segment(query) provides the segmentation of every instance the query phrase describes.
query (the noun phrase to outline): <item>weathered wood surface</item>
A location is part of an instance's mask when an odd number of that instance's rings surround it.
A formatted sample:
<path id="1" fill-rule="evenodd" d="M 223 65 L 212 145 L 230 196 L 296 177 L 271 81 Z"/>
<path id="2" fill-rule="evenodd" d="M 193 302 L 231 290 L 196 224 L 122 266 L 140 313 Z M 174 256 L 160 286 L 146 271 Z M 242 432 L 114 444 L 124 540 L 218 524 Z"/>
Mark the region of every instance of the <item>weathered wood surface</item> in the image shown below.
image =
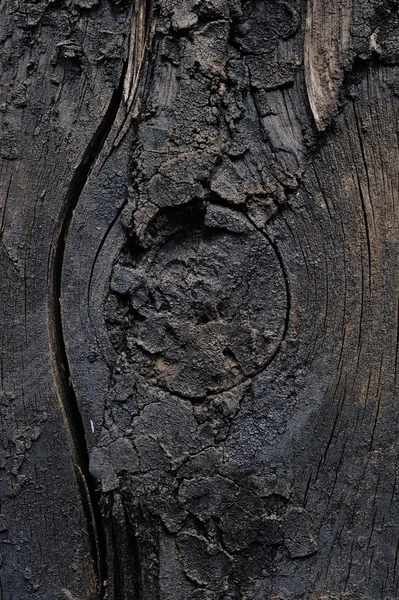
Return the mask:
<path id="1" fill-rule="evenodd" d="M 98 133 L 122 73 L 127 8 L 123 12 L 107 3 L 97 7 L 95 1 L 57 4 L 50 2 L 14 2 L 6 0 L 0 8 L 2 50 L 0 136 L 1 176 L 1 469 L 1 599 L 44 598 L 100 598 L 103 576 L 91 504 L 84 438 L 63 358 L 58 299 L 62 249 L 66 223 L 86 168 L 82 161 L 98 150 L 89 146 Z"/>
<path id="2" fill-rule="evenodd" d="M 2 184 L 2 387 L 3 469 L 0 523 L 3 561 L 0 572 L 3 598 L 81 598 L 125 600 L 392 599 L 398 597 L 399 499 L 397 487 L 398 432 L 397 385 L 399 291 L 398 132 L 399 19 L 397 1 L 343 0 L 331 4 L 316 0 L 214 0 L 47 3 L 19 5 L 8 0 L 0 4 L 3 29 L 1 130 Z"/>

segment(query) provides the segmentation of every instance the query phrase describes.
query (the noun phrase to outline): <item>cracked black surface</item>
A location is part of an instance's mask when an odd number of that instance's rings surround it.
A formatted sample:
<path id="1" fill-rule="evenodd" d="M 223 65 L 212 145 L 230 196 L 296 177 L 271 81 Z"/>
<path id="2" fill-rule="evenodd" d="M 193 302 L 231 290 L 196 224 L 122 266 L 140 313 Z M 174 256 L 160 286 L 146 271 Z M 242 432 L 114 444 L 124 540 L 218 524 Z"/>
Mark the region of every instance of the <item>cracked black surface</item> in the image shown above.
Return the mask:
<path id="1" fill-rule="evenodd" d="M 318 264 L 311 261 L 313 237 L 296 239 L 295 225 L 313 211 L 311 156 L 319 140 L 308 104 L 302 65 L 304 2 L 287 2 L 227 2 L 212 0 L 205 2 L 186 1 L 175 7 L 160 1 L 150 73 L 140 98 L 140 108 L 129 156 L 131 170 L 123 203 L 106 236 L 119 227 L 123 232 L 110 277 L 102 323 L 117 357 L 111 367 L 111 384 L 104 393 L 105 405 L 100 433 L 90 455 L 90 471 L 101 489 L 103 514 L 113 531 L 118 597 L 222 599 L 265 598 L 285 584 L 285 570 L 306 587 L 305 571 L 317 565 L 319 524 L 305 504 L 311 477 L 303 464 L 294 474 L 293 439 L 318 402 L 323 403 L 328 367 L 312 385 L 316 391 L 308 396 L 300 390 L 317 341 L 316 324 L 306 322 L 313 284 L 322 298 Z M 297 277 L 296 264 L 299 272 L 302 305 L 298 312 L 291 301 L 290 278 Z M 296 354 L 298 321 L 309 323 L 301 353 Z M 283 236 L 292 249 L 290 269 L 286 269 Z M 325 307 L 316 309 L 317 320 Z"/>
<path id="2" fill-rule="evenodd" d="M 117 352 L 124 353 L 125 360 L 135 372 L 139 381 L 151 386 L 159 386 L 182 397 L 198 399 L 230 389 L 254 376 L 273 359 L 280 345 L 286 325 L 287 302 L 284 278 L 278 260 L 266 238 L 254 228 L 250 221 L 238 211 L 210 203 L 201 207 L 188 207 L 171 215 L 165 214 L 149 226 L 149 231 L 143 243 L 149 249 L 138 258 L 125 255 L 115 267 L 111 281 L 112 294 L 109 298 L 110 334 Z"/>
<path id="3" fill-rule="evenodd" d="M 125 507 L 122 520 L 137 539 L 136 558 L 143 598 L 177 594 L 169 572 L 179 573 L 184 598 L 235 598 L 241 593 L 252 594 L 253 581 L 272 569 L 276 556 L 309 556 L 317 550 L 311 531 L 301 540 L 291 537 L 292 521 L 309 518 L 304 510 L 290 500 L 290 483 L 278 461 L 266 461 L 296 402 L 294 386 L 281 407 L 278 400 L 282 380 L 270 365 L 287 359 L 288 339 L 281 359 L 278 354 L 288 330 L 289 284 L 270 223 L 290 202 L 301 181 L 301 148 L 292 151 L 289 140 L 281 139 L 273 108 L 286 88 L 296 85 L 303 95 L 303 82 L 298 76 L 300 39 L 282 71 L 271 58 L 278 43 L 294 37 L 299 25 L 299 10 L 280 1 L 265 13 L 263 3 L 246 4 L 242 13 L 239 3 L 209 2 L 170 10 L 168 3 L 161 3 L 153 61 L 152 81 L 147 86 L 133 153 L 135 169 L 121 220 L 128 236 L 113 268 L 105 313 L 109 336 L 117 355 L 105 406 L 104 422 L 98 443 L 90 457 L 90 471 L 100 484 L 104 497 Z M 251 48 L 252 28 L 262 29 L 265 43 Z M 241 24 L 234 30 L 229 23 L 237 17 Z"/>

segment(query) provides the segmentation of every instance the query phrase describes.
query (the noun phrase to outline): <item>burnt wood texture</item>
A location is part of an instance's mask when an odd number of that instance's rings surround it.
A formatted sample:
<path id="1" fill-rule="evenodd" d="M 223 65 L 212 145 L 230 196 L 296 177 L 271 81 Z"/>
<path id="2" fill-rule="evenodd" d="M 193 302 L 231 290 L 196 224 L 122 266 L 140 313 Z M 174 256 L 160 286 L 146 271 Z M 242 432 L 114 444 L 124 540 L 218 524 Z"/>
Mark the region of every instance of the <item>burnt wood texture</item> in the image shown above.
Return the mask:
<path id="1" fill-rule="evenodd" d="M 0 271 L 1 275 L 0 398 L 0 600 L 392 600 L 399 597 L 399 402 L 398 381 L 399 315 L 399 1 L 388 0 L 1 0 L 0 151 Z"/>

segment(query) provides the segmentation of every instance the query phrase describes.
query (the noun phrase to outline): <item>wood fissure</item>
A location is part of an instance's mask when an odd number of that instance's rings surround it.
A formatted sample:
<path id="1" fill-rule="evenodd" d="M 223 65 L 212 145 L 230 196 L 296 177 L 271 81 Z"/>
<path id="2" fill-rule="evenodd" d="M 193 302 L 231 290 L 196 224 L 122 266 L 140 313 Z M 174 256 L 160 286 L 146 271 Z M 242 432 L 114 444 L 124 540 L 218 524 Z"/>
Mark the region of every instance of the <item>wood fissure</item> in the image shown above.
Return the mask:
<path id="1" fill-rule="evenodd" d="M 50 340 L 52 348 L 53 365 L 59 399 L 64 411 L 65 421 L 71 440 L 71 445 L 75 454 L 73 458 L 77 478 L 82 495 L 82 501 L 86 509 L 86 514 L 93 553 L 97 570 L 99 599 L 108 598 L 107 585 L 107 565 L 105 537 L 98 497 L 93 480 L 89 472 L 89 458 L 84 427 L 72 380 L 64 339 L 60 300 L 61 296 L 61 283 L 65 246 L 73 213 L 91 170 L 101 152 L 114 123 L 122 98 L 127 65 L 123 69 L 119 85 L 115 90 L 108 107 L 99 125 L 71 179 L 59 218 L 59 222 L 53 241 L 49 272 L 49 312 Z"/>
<path id="2" fill-rule="evenodd" d="M 118 87 L 115 91 L 108 108 L 70 184 L 60 239 L 58 262 L 62 267 L 58 270 L 57 288 L 54 297 L 57 301 L 57 317 L 60 323 L 58 338 L 62 341 L 63 364 L 67 365 L 69 388 L 70 392 L 69 399 L 74 411 L 71 426 L 72 430 L 77 422 L 79 431 L 83 434 L 80 438 L 84 454 L 85 482 L 90 494 L 90 506 L 93 516 L 94 541 L 98 550 L 100 597 L 110 600 L 128 600 L 133 592 L 135 598 L 141 598 L 140 572 L 137 547 L 125 541 L 124 532 L 129 527 L 123 511 L 119 510 L 120 502 L 111 499 L 111 508 L 107 510 L 107 500 L 102 497 L 89 470 L 89 451 L 86 437 L 95 431 L 92 419 L 88 430 L 79 406 L 79 392 L 73 387 L 74 375 L 69 369 L 68 360 L 68 348 L 64 341 L 63 324 L 62 287 L 64 282 L 68 287 L 68 277 L 64 276 L 65 247 L 68 242 L 68 235 L 74 211 L 78 212 L 80 200 L 88 180 L 95 181 L 103 171 L 107 171 L 107 161 L 114 159 L 115 152 L 128 130 L 134 127 L 137 97 L 141 82 L 146 72 L 144 60 L 150 50 L 154 27 L 152 17 L 152 2 L 137 0 L 132 6 L 129 17 L 130 27 L 130 34 L 127 39 L 127 54 Z M 87 281 L 87 299 L 90 304 L 94 273 L 98 259 L 114 226 L 125 206 L 126 200 L 118 210 L 104 233 L 93 258 Z M 93 332 L 96 337 L 96 327 L 89 310 L 87 317 Z"/>
<path id="3" fill-rule="evenodd" d="M 398 151 L 399 0 L 152 0 L 29 1 L 24 16 L 12 0 L 5 0 L 21 26 L 4 50 L 6 102 L 0 105 L 1 202 L 0 280 L 7 281 L 0 306 L 6 324 L 1 342 L 0 463 L 7 476 L 0 479 L 0 543 L 4 542 L 5 561 L 0 564 L 0 598 L 31 598 L 33 593 L 56 600 L 266 600 L 371 600 L 396 597 L 399 586 L 398 340 L 399 238 Z"/>

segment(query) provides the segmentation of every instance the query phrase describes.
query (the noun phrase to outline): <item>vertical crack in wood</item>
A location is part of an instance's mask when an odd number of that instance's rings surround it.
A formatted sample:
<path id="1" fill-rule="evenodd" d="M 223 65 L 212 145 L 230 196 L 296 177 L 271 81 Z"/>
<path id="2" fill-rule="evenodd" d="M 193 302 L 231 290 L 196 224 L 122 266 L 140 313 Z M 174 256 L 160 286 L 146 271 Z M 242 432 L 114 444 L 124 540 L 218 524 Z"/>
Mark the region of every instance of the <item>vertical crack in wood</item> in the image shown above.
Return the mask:
<path id="1" fill-rule="evenodd" d="M 88 178 L 101 154 L 105 154 L 102 159 L 104 163 L 135 117 L 136 99 L 142 72 L 142 68 L 149 45 L 153 38 L 156 19 L 151 19 L 152 3 L 147 0 L 135 0 L 130 15 L 131 27 L 129 37 L 129 46 L 118 87 L 113 94 L 108 107 L 80 162 L 73 175 L 66 194 L 53 240 L 50 262 L 49 297 L 50 301 L 49 314 L 50 335 L 53 364 L 59 399 L 65 418 L 73 452 L 75 470 L 85 509 L 97 583 L 96 596 L 101 600 L 126 598 L 125 570 L 120 568 L 119 561 L 116 555 L 119 549 L 113 538 L 110 545 L 109 532 L 105 526 L 99 498 L 89 471 L 89 456 L 83 422 L 72 381 L 64 338 L 61 308 L 61 285 L 65 248 L 73 213 L 76 208 Z M 125 557 L 132 553 L 135 564 L 138 553 L 137 549 L 125 547 Z M 118 123 L 118 115 L 123 102 L 122 135 Z M 136 592 L 141 597 L 141 587 L 136 580 L 136 587 L 140 588 Z M 115 581 L 111 581 L 111 570 Z"/>
<path id="2" fill-rule="evenodd" d="M 122 99 L 126 68 L 126 64 L 122 71 L 120 82 L 113 94 L 108 107 L 102 119 L 86 149 L 81 160 L 74 173 L 68 188 L 61 210 L 51 249 L 49 276 L 49 318 L 50 340 L 55 378 L 59 400 L 64 414 L 72 449 L 76 476 L 81 493 L 88 523 L 88 530 L 94 561 L 95 572 L 97 579 L 97 596 L 102 599 L 107 597 L 106 583 L 107 577 L 106 549 L 101 515 L 96 492 L 89 470 L 89 459 L 85 433 L 82 419 L 72 382 L 63 333 L 60 301 L 61 289 L 61 280 L 65 246 L 73 213 L 88 177 L 102 149 L 114 123 Z"/>

